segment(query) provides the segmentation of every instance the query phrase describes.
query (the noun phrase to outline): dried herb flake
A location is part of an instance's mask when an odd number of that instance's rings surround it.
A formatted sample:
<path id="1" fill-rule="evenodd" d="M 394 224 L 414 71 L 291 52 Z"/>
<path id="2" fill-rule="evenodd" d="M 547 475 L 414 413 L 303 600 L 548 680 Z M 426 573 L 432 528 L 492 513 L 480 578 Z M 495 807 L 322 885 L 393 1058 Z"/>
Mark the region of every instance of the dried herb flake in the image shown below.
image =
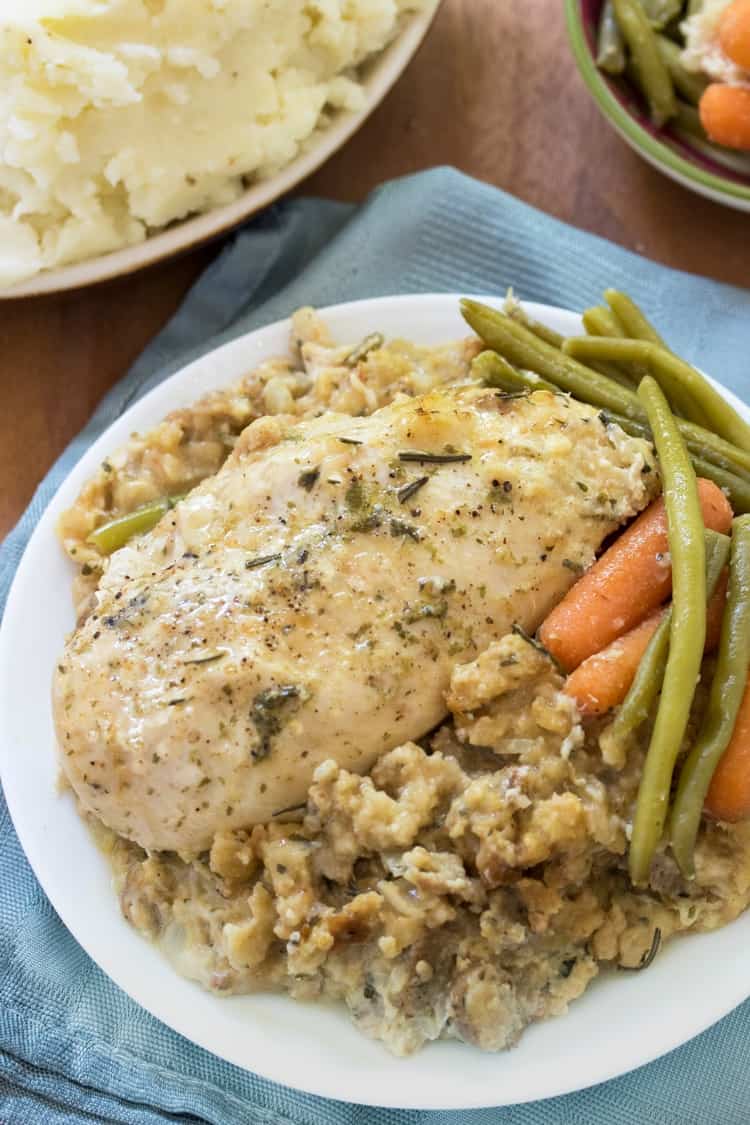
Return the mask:
<path id="1" fill-rule="evenodd" d="M 279 561 L 282 557 L 281 553 L 277 553 L 269 555 L 257 557 L 257 558 L 246 560 L 245 565 L 245 569 L 250 570 L 254 570 L 274 562 Z"/>
<path id="2" fill-rule="evenodd" d="M 433 453 L 413 450 L 399 452 L 398 457 L 400 461 L 405 462 L 427 463 L 442 464 L 467 462 L 472 460 L 472 455 L 469 453 Z"/>
<path id="3" fill-rule="evenodd" d="M 395 538 L 402 537 L 407 537 L 417 542 L 421 541 L 422 536 L 420 530 L 415 526 L 396 518 L 391 518 L 390 527 L 391 536 Z"/>
<path id="4" fill-rule="evenodd" d="M 404 486 L 397 491 L 397 498 L 402 505 L 412 498 L 428 481 L 430 477 L 424 476 Z"/>
<path id="5" fill-rule="evenodd" d="M 258 736 L 258 745 L 252 752 L 252 757 L 257 761 L 265 758 L 270 751 L 273 738 L 279 733 L 293 710 L 303 699 L 303 690 L 297 685 L 289 684 L 263 690 L 255 696 L 250 714 Z"/>
<path id="6" fill-rule="evenodd" d="M 316 467 L 311 469 L 303 471 L 298 478 L 298 485 L 307 491 L 310 492 L 318 480 L 320 475 L 320 469 Z"/>

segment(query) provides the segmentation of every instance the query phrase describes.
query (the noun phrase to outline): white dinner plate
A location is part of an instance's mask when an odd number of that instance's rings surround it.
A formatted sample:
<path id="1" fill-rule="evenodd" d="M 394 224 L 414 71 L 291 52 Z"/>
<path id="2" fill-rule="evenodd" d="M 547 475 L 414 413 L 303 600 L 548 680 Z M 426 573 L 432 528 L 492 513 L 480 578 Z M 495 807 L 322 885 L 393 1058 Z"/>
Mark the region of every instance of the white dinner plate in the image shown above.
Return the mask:
<path id="1" fill-rule="evenodd" d="M 408 16 L 396 38 L 382 51 L 363 65 L 361 77 L 365 98 L 362 108 L 356 111 L 337 111 L 329 125 L 313 134 L 298 156 L 275 175 L 253 184 L 231 203 L 173 224 L 151 235 L 143 242 L 67 266 L 41 272 L 26 281 L 0 290 L 0 300 L 57 292 L 83 287 L 131 273 L 198 246 L 239 225 L 285 194 L 314 172 L 354 134 L 385 97 L 410 62 L 427 34 L 441 1 L 435 0 L 425 10 Z"/>
<path id="2" fill-rule="evenodd" d="M 46 509 L 27 547 L 11 590 L 0 637 L 0 772 L 13 822 L 30 863 L 59 916 L 87 952 L 124 991 L 167 1025 L 220 1057 L 271 1079 L 312 1093 L 349 1101 L 395 1107 L 452 1109 L 510 1104 L 564 1094 L 625 1073 L 675 1048 L 714 1023 L 750 995 L 750 913 L 718 932 L 675 939 L 643 973 L 604 973 L 564 1016 L 530 1027 L 514 1050 L 493 1056 L 458 1042 L 437 1042 L 409 1059 L 397 1059 L 355 1030 L 343 1008 L 301 1004 L 279 995 L 220 998 L 179 977 L 161 955 L 122 920 L 106 863 L 75 812 L 72 797 L 56 792 L 57 762 L 50 708 L 52 667 L 74 622 L 71 600 L 72 567 L 55 538 L 55 522 L 103 458 L 135 431 L 147 429 L 176 407 L 190 404 L 201 394 L 234 380 L 267 357 L 288 352 L 288 320 L 248 334 L 195 361 L 137 402 L 88 450 Z M 400 296 L 340 305 L 324 312 L 336 338 L 353 343 L 374 330 L 431 345 L 466 334 L 456 295 Z M 580 331 L 580 317 L 562 310 L 530 305 L 529 313 L 566 335 Z M 749 419 L 750 411 L 726 391 L 727 397 Z"/>

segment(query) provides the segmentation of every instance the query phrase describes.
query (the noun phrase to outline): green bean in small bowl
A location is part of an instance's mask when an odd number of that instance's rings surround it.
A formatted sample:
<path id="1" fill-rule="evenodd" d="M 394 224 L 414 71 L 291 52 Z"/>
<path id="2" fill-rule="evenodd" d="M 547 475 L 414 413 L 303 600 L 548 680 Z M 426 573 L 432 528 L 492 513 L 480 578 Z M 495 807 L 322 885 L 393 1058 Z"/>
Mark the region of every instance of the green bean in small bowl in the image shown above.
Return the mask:
<path id="1" fill-rule="evenodd" d="M 578 68 L 599 109 L 624 140 L 649 163 L 680 184 L 708 198 L 740 210 L 750 211 L 750 0 L 565 0 L 568 31 Z"/>

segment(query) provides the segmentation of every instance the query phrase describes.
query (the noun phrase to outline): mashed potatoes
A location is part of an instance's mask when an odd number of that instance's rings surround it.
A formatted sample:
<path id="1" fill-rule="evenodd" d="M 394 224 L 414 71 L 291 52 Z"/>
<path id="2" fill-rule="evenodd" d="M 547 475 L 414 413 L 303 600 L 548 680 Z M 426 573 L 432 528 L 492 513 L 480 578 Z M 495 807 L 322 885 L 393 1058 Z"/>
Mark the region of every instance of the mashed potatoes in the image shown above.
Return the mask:
<path id="1" fill-rule="evenodd" d="M 187 215 L 230 202 L 240 194 L 245 178 L 267 176 L 293 159 L 329 108 L 358 109 L 363 99 L 355 68 L 395 36 L 403 13 L 432 6 L 435 0 L 2 0 L 0 18 L 0 285 L 6 286 L 47 269 L 137 243 L 155 229 Z"/>

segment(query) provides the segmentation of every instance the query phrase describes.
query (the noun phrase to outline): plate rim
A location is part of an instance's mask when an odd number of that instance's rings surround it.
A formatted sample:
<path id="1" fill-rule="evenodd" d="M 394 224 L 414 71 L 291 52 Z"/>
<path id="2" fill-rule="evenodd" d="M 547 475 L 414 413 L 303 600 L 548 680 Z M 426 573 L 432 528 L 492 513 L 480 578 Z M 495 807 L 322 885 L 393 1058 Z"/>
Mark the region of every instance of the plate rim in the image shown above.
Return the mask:
<path id="1" fill-rule="evenodd" d="M 507 1052 L 488 1056 L 476 1049 L 453 1042 L 427 1045 L 423 1054 L 438 1065 L 441 1051 L 468 1051 L 474 1056 L 480 1056 L 489 1071 L 494 1060 L 500 1072 L 490 1097 L 485 1091 L 476 1097 L 463 1090 L 432 1100 L 429 1091 L 405 1099 L 403 1093 L 395 1094 L 388 1088 L 378 1088 L 377 1095 L 358 1095 L 357 1091 L 343 1091 L 320 1073 L 313 1084 L 299 1084 L 278 1058 L 274 1067 L 265 1065 L 253 1070 L 244 1062 L 203 1040 L 194 1027 L 186 1029 L 184 1023 L 165 1016 L 157 1001 L 134 993 L 131 987 L 122 983 L 123 974 L 118 966 L 113 969 L 92 946 L 92 941 L 80 928 L 65 905 L 60 905 L 62 892 L 56 887 L 49 891 L 46 878 L 39 874 L 36 843 L 27 850 L 27 810 L 20 810 L 16 802 L 16 790 L 7 768 L 12 756 L 9 743 L 9 721 L 5 708 L 0 707 L 0 769 L 10 816 L 22 847 L 38 881 L 69 932 L 114 983 L 161 1022 L 218 1057 L 260 1076 L 307 1093 L 341 1101 L 395 1108 L 434 1109 L 466 1109 L 523 1103 L 583 1090 L 641 1067 L 689 1041 L 741 1004 L 750 992 L 750 977 L 741 994 L 691 1022 L 686 1036 L 684 1023 L 674 1026 L 670 1035 L 662 1036 L 658 1049 L 646 1048 L 636 1059 L 625 1064 L 610 1059 L 584 1079 L 571 1081 L 569 1076 L 550 1084 L 539 1083 L 535 1088 L 507 1097 L 501 1087 L 511 1076 L 502 1074 L 502 1064 L 496 1061 L 512 1058 Z M 171 375 L 136 402 L 92 444 L 61 483 L 41 517 L 22 556 L 10 590 L 0 633 L 0 702 L 5 691 L 6 671 L 14 655 L 10 648 L 7 623 L 17 611 L 16 601 L 27 577 L 26 568 L 33 559 L 35 544 L 44 543 L 57 509 L 65 500 L 65 494 L 75 492 L 112 439 L 108 436 L 118 424 L 124 427 L 133 413 L 169 395 L 200 373 L 203 368 L 229 358 L 231 367 L 233 350 L 239 353 L 252 342 L 260 343 L 258 359 L 269 354 L 270 344 L 263 350 L 262 337 L 287 332 L 290 321 L 287 317 L 244 334 L 205 354 Z M 411 310 L 441 304 L 455 310 L 459 297 L 455 294 L 434 293 L 430 294 L 405 294 L 343 303 L 318 310 L 329 320 L 366 310 L 370 321 L 378 312 L 378 308 L 399 304 Z M 523 302 L 530 314 L 540 319 L 565 317 L 572 326 L 579 320 L 579 314 L 554 306 Z M 155 953 L 161 966 L 159 971 L 181 980 L 169 963 L 139 936 L 135 935 L 138 942 Z M 741 923 L 742 919 L 713 934 L 691 936 L 689 944 L 697 949 L 697 942 L 716 937 Z M 542 1028 L 565 1029 L 566 1024 L 550 1019 L 528 1029 L 526 1036 Z M 750 410 L 732 392 L 722 388 L 727 397 L 750 418 Z M 408 1060 L 390 1059 L 407 1076 Z M 502 301 L 502 296 L 479 295 L 476 299 L 492 302 Z M 205 384 L 189 388 L 191 398 L 207 389 Z M 221 372 L 222 381 L 236 378 L 240 372 L 236 369 L 233 374 Z M 350 1024 L 346 1030 L 355 1038 L 361 1034 Z M 250 360 L 246 357 L 240 366 L 247 371 Z M 404 1082 L 395 1081 L 394 1090 L 402 1090 Z M 637 973 L 628 978 L 631 985 L 636 983 Z M 130 933 L 130 927 L 120 918 L 121 926 Z M 584 1001 L 584 996 L 572 1008 L 576 1011 Z M 217 998 L 201 992 L 216 1004 Z M 285 1004 L 295 1003 L 282 995 Z M 231 1000 L 221 999 L 222 1004 L 230 1004 Z"/>
<path id="2" fill-rule="evenodd" d="M 39 272 L 26 280 L 0 290 L 0 302 L 73 291 L 117 280 L 194 250 L 229 233 L 273 204 L 318 170 L 353 137 L 382 103 L 415 57 L 434 23 L 443 0 L 432 0 L 425 10 L 408 13 L 402 28 L 383 50 L 363 63 L 366 104 L 357 111 L 338 111 L 330 125 L 314 132 L 294 159 L 273 175 L 249 186 L 232 202 L 177 221 L 136 243 L 81 261 Z"/>

